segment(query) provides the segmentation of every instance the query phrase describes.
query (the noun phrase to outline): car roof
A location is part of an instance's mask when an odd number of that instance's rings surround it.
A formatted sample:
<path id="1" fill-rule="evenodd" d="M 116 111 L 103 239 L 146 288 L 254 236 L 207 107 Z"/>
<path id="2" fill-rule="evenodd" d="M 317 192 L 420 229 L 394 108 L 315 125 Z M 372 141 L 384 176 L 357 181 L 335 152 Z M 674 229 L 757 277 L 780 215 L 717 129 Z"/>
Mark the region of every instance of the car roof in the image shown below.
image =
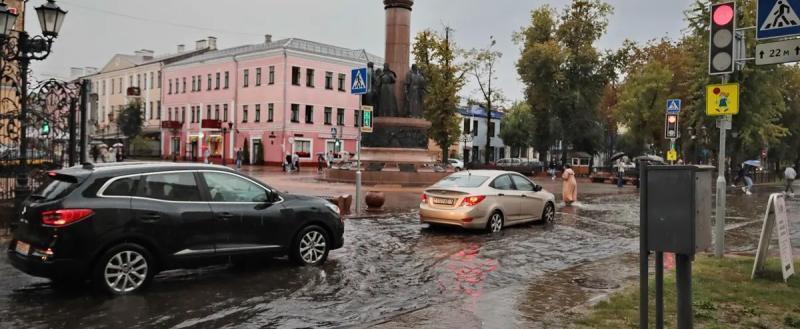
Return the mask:
<path id="1" fill-rule="evenodd" d="M 217 165 L 194 163 L 153 162 L 119 162 L 117 163 L 87 164 L 63 169 L 58 171 L 58 173 L 75 176 L 87 176 L 93 174 L 98 174 L 104 176 L 113 176 L 133 174 L 157 172 L 181 170 L 212 170 L 233 172 L 233 170 L 227 167 Z"/>
<path id="2" fill-rule="evenodd" d="M 459 172 L 453 175 L 468 175 L 487 176 L 491 178 L 499 176 L 505 174 L 519 174 L 512 171 L 498 170 L 494 170 L 482 169 L 480 170 L 467 170 Z"/>

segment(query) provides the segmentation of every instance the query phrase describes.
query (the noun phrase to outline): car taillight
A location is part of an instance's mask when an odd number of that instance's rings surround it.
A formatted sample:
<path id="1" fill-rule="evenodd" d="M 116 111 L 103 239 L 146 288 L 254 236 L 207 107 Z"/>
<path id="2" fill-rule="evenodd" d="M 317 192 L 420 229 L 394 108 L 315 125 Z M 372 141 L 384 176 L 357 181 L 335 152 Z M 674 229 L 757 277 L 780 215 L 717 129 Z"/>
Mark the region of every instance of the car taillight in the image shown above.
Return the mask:
<path id="1" fill-rule="evenodd" d="M 486 198 L 486 196 L 481 195 L 479 196 L 469 196 L 465 198 L 462 202 L 461 206 L 475 206 Z"/>
<path id="2" fill-rule="evenodd" d="M 60 209 L 58 210 L 51 210 L 42 212 L 42 223 L 44 226 L 55 227 L 63 227 L 82 220 L 94 214 L 94 212 L 90 209 Z"/>
<path id="3" fill-rule="evenodd" d="M 428 198 L 427 194 L 423 193 L 421 196 L 421 202 L 423 203 L 427 203 L 428 199 Z"/>

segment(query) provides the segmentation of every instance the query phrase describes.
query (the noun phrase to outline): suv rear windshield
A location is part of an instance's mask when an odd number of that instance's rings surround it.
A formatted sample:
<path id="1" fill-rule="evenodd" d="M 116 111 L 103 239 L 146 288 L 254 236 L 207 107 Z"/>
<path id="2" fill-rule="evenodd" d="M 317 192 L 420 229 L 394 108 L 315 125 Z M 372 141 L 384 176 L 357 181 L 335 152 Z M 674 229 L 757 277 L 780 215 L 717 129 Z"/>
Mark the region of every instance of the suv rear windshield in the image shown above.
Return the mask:
<path id="1" fill-rule="evenodd" d="M 447 188 L 451 187 L 474 188 L 481 186 L 489 177 L 485 176 L 467 175 L 453 175 L 446 177 L 435 184 L 433 187 Z"/>
<path id="2" fill-rule="evenodd" d="M 78 185 L 74 177 L 59 175 L 47 175 L 44 181 L 31 196 L 32 198 L 42 200 L 50 201 L 60 199 L 66 197 Z"/>

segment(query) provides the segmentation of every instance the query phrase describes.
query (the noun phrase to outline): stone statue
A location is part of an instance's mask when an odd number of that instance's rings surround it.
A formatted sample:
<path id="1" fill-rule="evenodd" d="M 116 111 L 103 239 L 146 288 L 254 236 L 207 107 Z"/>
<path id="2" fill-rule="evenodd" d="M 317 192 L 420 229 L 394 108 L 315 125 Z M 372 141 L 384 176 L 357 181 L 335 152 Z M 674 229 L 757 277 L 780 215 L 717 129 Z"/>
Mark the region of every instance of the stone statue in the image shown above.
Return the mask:
<path id="1" fill-rule="evenodd" d="M 378 91 L 375 86 L 375 83 L 377 79 L 376 74 L 374 67 L 374 62 L 368 62 L 367 66 L 367 70 L 369 79 L 370 87 L 369 91 L 366 94 L 362 95 L 362 104 L 365 105 L 375 106 Z"/>
<path id="2" fill-rule="evenodd" d="M 424 110 L 424 98 L 426 91 L 426 79 L 419 70 L 417 65 L 413 64 L 409 73 L 406 77 L 405 86 L 405 93 L 406 107 L 405 116 L 412 117 L 422 117 Z"/>
<path id="3" fill-rule="evenodd" d="M 374 72 L 371 82 L 371 100 L 373 108 L 373 112 L 375 116 L 381 116 L 380 103 L 380 97 L 381 81 L 382 69 L 378 67 Z"/>
<path id="4" fill-rule="evenodd" d="M 388 63 L 385 63 L 380 78 L 379 107 L 378 116 L 391 117 L 395 117 L 399 115 L 397 107 L 397 101 L 394 89 L 397 78 L 396 73 L 391 70 Z"/>

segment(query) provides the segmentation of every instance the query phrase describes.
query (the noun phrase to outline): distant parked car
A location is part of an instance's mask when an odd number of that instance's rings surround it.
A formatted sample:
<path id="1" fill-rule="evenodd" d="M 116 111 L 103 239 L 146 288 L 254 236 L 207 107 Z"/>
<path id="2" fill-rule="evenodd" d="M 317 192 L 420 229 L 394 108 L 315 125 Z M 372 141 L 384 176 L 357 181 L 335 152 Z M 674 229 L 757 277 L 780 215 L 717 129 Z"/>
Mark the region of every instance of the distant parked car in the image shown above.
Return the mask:
<path id="1" fill-rule="evenodd" d="M 449 175 L 425 190 L 420 203 L 420 220 L 431 225 L 441 225 L 458 226 L 470 229 L 484 229 L 490 232 L 499 232 L 506 226 L 539 220 L 547 223 L 555 220 L 555 196 L 524 176 L 514 172 L 495 170 L 472 170 Z"/>
<path id="2" fill-rule="evenodd" d="M 462 160 L 456 159 L 448 159 L 448 162 L 451 167 L 454 168 L 455 171 L 460 171 L 464 169 L 464 164 Z"/>
<path id="3" fill-rule="evenodd" d="M 273 255 L 288 255 L 290 260 L 300 265 L 318 265 L 324 263 L 330 251 L 343 246 L 344 222 L 336 205 L 319 198 L 282 193 L 255 179 L 225 167 L 208 165 L 140 162 L 74 167 L 49 173 L 49 179 L 25 201 L 20 219 L 12 223 L 12 238 L 7 251 L 7 258 L 14 267 L 29 274 L 59 280 L 90 280 L 104 291 L 118 295 L 134 293 L 145 287 L 157 272 L 171 269 L 193 267 L 239 259 L 250 259 Z"/>
<path id="4" fill-rule="evenodd" d="M 496 168 L 500 170 L 504 170 L 516 172 L 525 175 L 530 176 L 534 176 L 536 173 L 544 171 L 544 164 L 539 161 L 535 160 L 530 160 L 518 158 L 505 158 L 499 159 L 496 163 Z"/>

